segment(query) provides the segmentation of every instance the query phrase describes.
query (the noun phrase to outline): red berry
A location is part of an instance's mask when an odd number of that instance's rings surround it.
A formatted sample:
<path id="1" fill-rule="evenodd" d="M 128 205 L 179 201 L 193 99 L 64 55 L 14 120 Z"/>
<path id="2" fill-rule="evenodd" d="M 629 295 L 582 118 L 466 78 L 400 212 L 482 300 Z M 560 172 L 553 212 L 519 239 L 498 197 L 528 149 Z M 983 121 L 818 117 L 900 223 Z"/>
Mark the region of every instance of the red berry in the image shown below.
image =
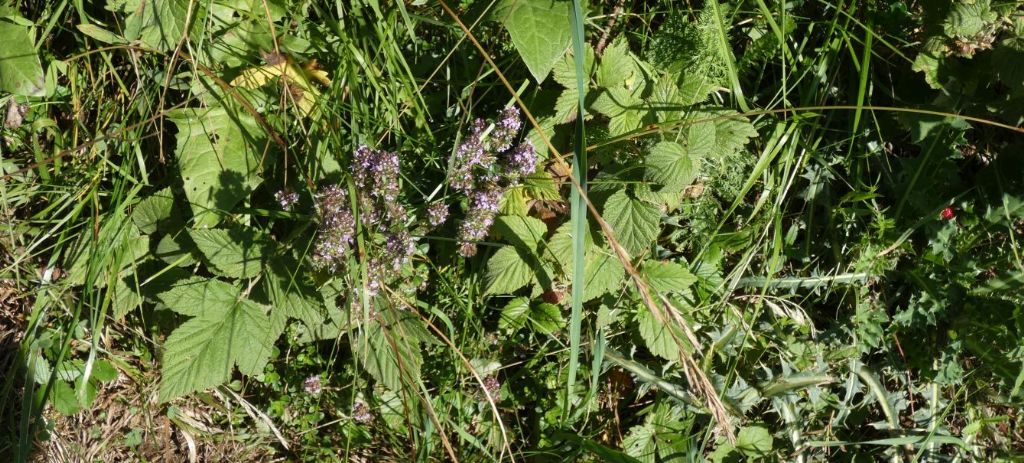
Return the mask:
<path id="1" fill-rule="evenodd" d="M 942 220 L 952 220 L 956 217 L 953 207 L 947 206 L 941 211 L 940 216 Z"/>

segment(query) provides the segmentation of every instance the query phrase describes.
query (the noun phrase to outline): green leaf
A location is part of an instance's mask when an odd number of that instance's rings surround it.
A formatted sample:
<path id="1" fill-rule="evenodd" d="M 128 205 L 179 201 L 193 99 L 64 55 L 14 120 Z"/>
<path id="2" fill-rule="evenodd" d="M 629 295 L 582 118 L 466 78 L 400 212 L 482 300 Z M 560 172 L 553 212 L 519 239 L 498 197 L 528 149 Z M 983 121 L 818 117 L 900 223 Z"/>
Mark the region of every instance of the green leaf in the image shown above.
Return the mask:
<path id="1" fill-rule="evenodd" d="M 6 92 L 23 96 L 43 96 L 45 92 L 45 79 L 44 72 L 28 27 L 0 19 L 0 43 L 4 43 L 0 50 L 0 89 Z"/>
<path id="2" fill-rule="evenodd" d="M 998 19 L 997 12 L 991 11 L 990 0 L 978 0 L 970 2 L 956 2 L 952 10 L 947 16 L 943 26 L 944 31 L 947 36 L 953 38 L 963 38 L 972 39 L 983 32 L 990 24 Z"/>
<path id="3" fill-rule="evenodd" d="M 544 236 L 547 231 L 547 227 L 545 223 L 538 219 L 526 216 L 499 216 L 495 221 L 492 232 L 503 238 L 514 246 L 527 252 L 535 254 L 538 252 L 539 244 L 544 241 Z"/>
<path id="4" fill-rule="evenodd" d="M 515 332 L 525 326 L 529 318 L 530 308 L 530 302 L 529 298 L 523 297 L 517 297 L 509 301 L 502 310 L 498 324 L 500 330 Z"/>
<path id="5" fill-rule="evenodd" d="M 529 284 L 534 278 L 534 273 L 522 252 L 512 246 L 506 246 L 501 248 L 490 257 L 487 266 L 486 287 L 485 294 L 504 294 L 513 292 Z"/>
<path id="6" fill-rule="evenodd" d="M 565 321 L 558 306 L 548 303 L 540 303 L 531 309 L 529 319 L 531 326 L 533 330 L 542 334 L 550 335 L 565 326 Z"/>
<path id="7" fill-rule="evenodd" d="M 260 237 L 250 228 L 235 227 L 231 229 L 215 229 L 191 230 L 189 234 L 208 263 L 211 271 L 219 275 L 234 278 L 250 278 L 260 274 L 262 262 L 269 247 L 269 243 Z"/>
<path id="8" fill-rule="evenodd" d="M 216 386 L 226 381 L 235 365 L 246 375 L 260 374 L 269 357 L 273 341 L 269 336 L 269 320 L 266 314 L 268 308 L 241 297 L 241 288 L 216 280 L 199 281 L 194 277 L 160 295 L 160 299 L 169 307 L 179 313 L 196 316 L 175 329 L 167 339 L 164 352 L 160 396 L 161 403 L 192 392 Z"/>
<path id="9" fill-rule="evenodd" d="M 690 272 L 688 268 L 678 263 L 662 261 L 645 261 L 641 273 L 652 289 L 659 292 L 680 291 L 686 290 L 697 281 L 697 277 Z"/>
<path id="10" fill-rule="evenodd" d="M 565 54 L 554 66 L 552 70 L 552 75 L 557 82 L 567 89 L 576 90 L 577 84 L 576 78 L 575 57 L 571 50 Z M 584 82 L 589 82 L 590 78 L 594 71 L 595 63 L 594 49 L 587 43 L 584 50 Z"/>
<path id="11" fill-rule="evenodd" d="M 79 24 L 75 27 L 85 35 L 105 44 L 126 44 L 128 41 L 124 38 L 112 32 L 94 24 Z"/>
<path id="12" fill-rule="evenodd" d="M 629 50 L 628 44 L 624 38 L 621 36 L 615 40 L 604 50 L 598 70 L 597 77 L 597 82 L 599 86 L 606 88 L 615 87 L 625 83 L 639 71 Z"/>
<path id="13" fill-rule="evenodd" d="M 187 35 L 196 40 L 201 38 L 206 12 L 202 2 L 197 2 L 189 0 L 148 0 L 139 2 L 125 21 L 125 36 L 130 40 L 137 40 L 147 46 L 156 50 L 165 52 L 174 50 Z"/>
<path id="14" fill-rule="evenodd" d="M 729 110 L 711 110 L 700 114 L 697 118 L 704 119 L 715 118 L 714 125 L 714 148 L 711 154 L 720 158 L 736 153 L 746 145 L 750 139 L 758 136 L 758 132 L 745 116 L 741 116 L 737 112 Z M 691 138 L 697 134 L 690 133 Z"/>
<path id="15" fill-rule="evenodd" d="M 364 369 L 386 388 L 392 391 L 402 391 L 403 378 L 413 381 L 419 379 L 422 362 L 422 354 L 417 337 L 409 334 L 423 329 L 421 324 L 417 329 L 416 324 L 421 322 L 414 315 L 393 310 L 386 310 L 381 313 L 381 319 L 371 321 L 355 340 L 354 351 Z"/>
<path id="16" fill-rule="evenodd" d="M 701 137 L 702 143 L 699 145 L 687 147 L 672 141 L 663 141 L 652 147 L 646 158 L 645 175 L 647 179 L 662 185 L 669 191 L 678 191 L 693 183 L 699 172 L 702 158 L 710 149 L 713 138 L 713 131 L 709 137 Z M 704 127 L 704 131 L 713 130 L 712 126 L 708 124 L 701 124 L 690 128 L 691 132 L 697 127 Z"/>
<path id="17" fill-rule="evenodd" d="M 295 319 L 299 320 L 311 329 L 319 327 L 325 320 L 324 314 L 325 310 L 323 301 L 319 293 L 301 281 L 301 273 L 293 274 L 300 267 L 291 259 L 282 258 L 271 261 L 268 265 L 260 286 L 262 294 L 272 308 L 270 316 L 272 337 L 276 338 L 283 332 L 287 319 Z"/>
<path id="18" fill-rule="evenodd" d="M 157 246 L 154 256 L 169 264 L 176 265 L 179 267 L 188 267 L 192 265 L 196 262 L 198 256 L 198 252 L 194 243 L 186 230 L 182 229 L 170 234 L 163 236 Z"/>
<path id="19" fill-rule="evenodd" d="M 618 258 L 609 249 L 601 249 L 591 246 L 586 255 L 585 270 L 585 285 L 583 298 L 584 302 L 592 300 L 608 293 L 612 293 L 620 288 L 625 279 L 625 270 Z"/>
<path id="20" fill-rule="evenodd" d="M 676 335 L 680 340 L 684 339 L 677 329 L 673 328 L 671 323 L 662 323 L 657 320 L 652 312 L 645 306 L 638 308 L 637 321 L 639 329 L 639 333 L 649 351 L 653 354 L 666 360 L 675 361 L 679 360 L 679 347 L 672 335 L 672 331 L 675 331 Z"/>
<path id="21" fill-rule="evenodd" d="M 573 249 L 573 240 L 571 222 L 566 222 L 559 226 L 559 227 L 549 241 L 545 249 L 545 257 L 554 263 L 566 274 L 571 275 L 572 271 Z M 588 249 L 592 247 L 594 243 L 593 236 L 588 229 L 584 237 L 585 243 L 584 247 Z"/>
<path id="22" fill-rule="evenodd" d="M 495 16 L 509 32 L 513 43 L 523 60 L 538 83 L 543 82 L 557 61 L 561 58 L 568 48 L 571 40 L 571 32 L 568 26 L 570 19 L 570 3 L 565 1 L 547 0 L 505 0 L 495 7 Z"/>
<path id="23" fill-rule="evenodd" d="M 206 109 L 181 109 L 170 112 L 169 118 L 178 127 L 176 155 L 186 194 L 195 218 L 194 227 L 213 226 L 220 220 L 220 215 L 231 208 L 250 193 L 263 180 L 259 177 L 266 140 L 264 132 L 250 115 L 243 113 L 229 113 L 223 106 Z"/>
<path id="24" fill-rule="evenodd" d="M 771 434 L 766 428 L 758 426 L 743 427 L 737 435 L 735 447 L 747 456 L 754 457 L 762 457 L 766 456 L 771 452 L 774 443 Z"/>
<path id="25" fill-rule="evenodd" d="M 592 108 L 599 113 L 609 118 L 609 136 L 616 136 L 639 128 L 647 111 L 646 105 L 640 97 L 643 85 L 638 85 L 632 88 L 623 86 L 612 87 L 600 93 L 593 102 Z"/>
<path id="26" fill-rule="evenodd" d="M 648 249 L 657 237 L 660 231 L 660 225 L 661 213 L 657 207 L 642 201 L 630 197 L 624 189 L 620 189 L 608 198 L 604 206 L 603 217 L 613 229 L 615 237 L 622 246 L 633 256 L 637 256 Z"/>
<path id="27" fill-rule="evenodd" d="M 137 203 L 132 211 L 131 216 L 132 220 L 142 233 L 149 234 L 156 232 L 160 223 L 169 221 L 172 217 L 174 210 L 174 199 L 172 194 L 170 188 L 164 188 L 143 199 Z"/>

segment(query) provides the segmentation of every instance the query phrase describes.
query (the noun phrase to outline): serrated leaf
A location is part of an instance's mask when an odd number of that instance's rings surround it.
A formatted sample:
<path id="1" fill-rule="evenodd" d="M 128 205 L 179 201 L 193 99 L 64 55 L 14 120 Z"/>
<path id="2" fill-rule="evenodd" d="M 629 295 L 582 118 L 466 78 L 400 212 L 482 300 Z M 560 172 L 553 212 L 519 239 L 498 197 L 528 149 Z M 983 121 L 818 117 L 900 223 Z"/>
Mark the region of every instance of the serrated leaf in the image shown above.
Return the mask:
<path id="1" fill-rule="evenodd" d="M 971 39 L 982 33 L 990 24 L 998 19 L 997 13 L 992 11 L 989 0 L 978 0 L 971 2 L 956 2 L 943 23 L 943 28 L 946 35 L 952 38 L 966 38 Z"/>
<path id="2" fill-rule="evenodd" d="M 577 90 L 577 86 L 575 61 L 575 57 L 571 50 L 565 54 L 554 66 L 552 70 L 552 75 L 557 82 L 567 89 Z M 584 84 L 588 83 L 594 71 L 595 63 L 595 57 L 593 48 L 588 42 L 584 49 Z"/>
<path id="3" fill-rule="evenodd" d="M 533 330 L 542 334 L 551 334 L 556 332 L 564 326 L 565 322 L 558 306 L 548 303 L 539 303 L 531 309 L 529 318 L 530 324 Z"/>
<path id="4" fill-rule="evenodd" d="M 555 114 L 552 119 L 557 124 L 565 124 L 576 120 L 578 116 L 578 91 L 574 88 L 566 88 L 560 93 L 555 102 Z M 546 133 L 551 133 L 551 130 Z"/>
<path id="5" fill-rule="evenodd" d="M 201 37 L 206 11 L 202 3 L 189 0 L 149 0 L 137 2 L 131 13 L 125 21 L 125 37 L 130 40 L 137 40 L 149 47 L 159 51 L 170 51 L 176 48 L 180 42 L 188 36 L 197 38 Z"/>
<path id="6" fill-rule="evenodd" d="M 220 385 L 228 379 L 234 366 L 248 376 L 261 372 L 269 357 L 273 340 L 269 338 L 269 320 L 266 314 L 267 308 L 241 297 L 241 288 L 215 280 L 207 280 L 204 284 L 191 281 L 181 289 L 176 287 L 160 296 L 169 307 L 180 313 L 190 313 L 196 316 L 175 329 L 167 339 L 164 350 L 160 397 L 161 403 L 189 393 Z M 199 300 L 198 305 L 185 306 Z"/>
<path id="7" fill-rule="evenodd" d="M 499 329 L 506 331 L 515 331 L 525 326 L 529 318 L 530 306 L 530 302 L 529 298 L 523 297 L 517 297 L 509 301 L 502 310 L 498 324 Z"/>
<path id="8" fill-rule="evenodd" d="M 545 249 L 545 257 L 556 264 L 565 273 L 571 273 L 573 254 L 573 240 L 571 223 L 567 222 L 559 226 L 559 227 L 549 241 Z M 585 248 L 589 249 L 593 246 L 594 242 L 593 236 L 588 228 L 584 237 L 585 243 Z"/>
<path id="9" fill-rule="evenodd" d="M 645 261 L 645 262 L 640 272 L 653 290 L 661 292 L 678 291 L 683 291 L 687 289 L 697 281 L 697 277 L 690 272 L 689 269 L 682 265 L 674 262 L 658 261 Z"/>
<path id="10" fill-rule="evenodd" d="M 172 216 L 174 209 L 174 199 L 172 194 L 170 188 L 164 188 L 143 199 L 137 203 L 132 211 L 131 218 L 133 222 L 139 229 L 142 233 L 149 234 L 156 232 L 159 224 L 162 222 L 167 222 Z"/>
<path id="11" fill-rule="evenodd" d="M 679 360 L 679 347 L 672 335 L 673 328 L 668 324 L 659 322 L 647 307 L 639 307 L 637 315 L 638 331 L 646 346 L 651 353 L 666 360 L 673 361 Z M 683 339 L 677 331 L 676 335 L 679 339 Z"/>
<path id="12" fill-rule="evenodd" d="M 166 263 L 180 267 L 188 267 L 192 265 L 196 262 L 198 252 L 194 243 L 186 230 L 182 229 L 177 231 L 172 234 L 164 235 L 158 243 L 154 256 L 160 259 Z"/>
<path id="13" fill-rule="evenodd" d="M 616 239 L 632 256 L 637 256 L 648 249 L 655 240 L 660 232 L 660 225 L 661 213 L 657 207 L 642 201 L 630 197 L 625 189 L 621 189 L 609 197 L 605 204 L 602 214 L 604 218 L 612 228 Z"/>
<path id="14" fill-rule="evenodd" d="M 508 31 L 514 45 L 533 76 L 539 82 L 543 82 L 557 61 L 561 58 L 568 48 L 571 40 L 571 31 L 568 25 L 570 21 L 570 2 L 555 0 L 505 0 L 495 7 L 495 16 Z"/>
<path id="15" fill-rule="evenodd" d="M 513 292 L 531 283 L 534 279 L 533 272 L 530 265 L 521 251 L 512 246 L 504 246 L 488 259 L 485 294 L 505 294 Z"/>
<path id="16" fill-rule="evenodd" d="M 590 247 L 587 252 L 585 266 L 585 284 L 583 301 L 587 302 L 608 293 L 612 293 L 621 287 L 625 279 L 625 270 L 618 258 L 609 250 Z"/>
<path id="17" fill-rule="evenodd" d="M 771 434 L 766 428 L 758 426 L 743 427 L 737 434 L 735 447 L 747 456 L 754 457 L 763 457 L 769 454 L 773 448 L 774 443 Z"/>
<path id="18" fill-rule="evenodd" d="M 720 158 L 736 153 L 744 147 L 750 139 L 758 136 L 758 132 L 745 116 L 740 116 L 737 112 L 729 110 L 711 110 L 698 118 L 715 117 L 714 130 L 715 137 L 713 155 Z"/>
<path id="19" fill-rule="evenodd" d="M 208 263 L 211 271 L 219 275 L 234 278 L 250 278 L 260 274 L 262 263 L 268 250 L 269 244 L 266 240 L 260 238 L 252 229 L 238 227 L 230 229 L 216 229 L 192 230 L 188 233 Z"/>
<path id="20" fill-rule="evenodd" d="M 709 124 L 699 124 L 689 127 L 686 147 L 674 141 L 663 141 L 653 146 L 646 158 L 644 175 L 647 179 L 662 185 L 667 191 L 678 191 L 691 184 L 698 176 L 702 160 L 712 148 L 714 140 L 714 127 Z"/>
<path id="21" fill-rule="evenodd" d="M 630 53 L 628 44 L 624 38 L 620 36 L 609 45 L 603 52 L 597 74 L 597 84 L 602 87 L 607 88 L 615 87 L 625 83 L 638 72 L 636 65 Z"/>
<path id="22" fill-rule="evenodd" d="M 647 112 L 646 106 L 640 97 L 642 86 L 631 88 L 623 86 L 616 86 L 599 93 L 591 106 L 596 111 L 610 119 L 608 127 L 610 136 L 617 136 L 636 129 L 640 127 L 644 116 Z"/>
<path id="23" fill-rule="evenodd" d="M 394 314 L 395 310 L 388 310 L 382 313 L 381 320 L 372 320 L 355 340 L 354 352 L 365 370 L 382 385 L 392 391 L 400 391 L 403 387 L 403 378 L 413 382 L 419 378 L 422 362 L 422 354 L 417 338 L 408 334 L 413 330 L 411 323 L 417 322 L 412 317 Z"/>
<path id="24" fill-rule="evenodd" d="M 547 227 L 545 223 L 538 219 L 526 216 L 498 216 L 495 221 L 492 232 L 501 237 L 506 241 L 519 248 L 530 253 L 538 254 L 539 244 L 544 241 L 544 236 L 547 231 Z"/>
<path id="25" fill-rule="evenodd" d="M 324 304 L 320 294 L 301 281 L 301 273 L 294 273 L 299 266 L 291 259 L 274 259 L 268 265 L 260 286 L 262 294 L 272 308 L 270 316 L 271 328 L 271 337 L 275 339 L 283 332 L 287 319 L 297 319 L 310 328 L 317 328 L 326 321 L 324 315 L 325 311 Z"/>
<path id="26" fill-rule="evenodd" d="M 243 113 L 229 113 L 223 106 L 204 109 L 181 109 L 173 111 L 168 116 L 178 129 L 177 136 L 176 156 L 186 195 L 195 218 L 194 227 L 215 225 L 224 211 L 228 211 L 249 194 L 262 180 L 260 176 L 265 145 L 267 141 L 263 130 L 250 115 Z"/>
<path id="27" fill-rule="evenodd" d="M 0 89 L 11 94 L 25 96 L 43 96 L 45 92 L 45 78 L 43 69 L 28 27 L 0 19 L 0 43 L 4 43 L 0 50 Z"/>

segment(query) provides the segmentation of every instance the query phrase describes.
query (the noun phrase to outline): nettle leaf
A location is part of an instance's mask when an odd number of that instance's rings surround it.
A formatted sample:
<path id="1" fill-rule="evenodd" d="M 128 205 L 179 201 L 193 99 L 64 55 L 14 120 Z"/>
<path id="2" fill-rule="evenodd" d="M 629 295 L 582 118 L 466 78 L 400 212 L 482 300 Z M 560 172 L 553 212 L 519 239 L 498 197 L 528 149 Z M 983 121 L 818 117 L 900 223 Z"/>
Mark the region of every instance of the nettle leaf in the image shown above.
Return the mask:
<path id="1" fill-rule="evenodd" d="M 990 24 L 998 19 L 998 14 L 991 10 L 990 0 L 978 0 L 973 2 L 957 2 L 947 16 L 943 26 L 945 34 L 949 37 L 973 38 L 983 32 Z"/>
<path id="2" fill-rule="evenodd" d="M 613 293 L 620 288 L 625 280 L 625 270 L 618 258 L 608 249 L 600 249 L 592 246 L 587 252 L 585 266 L 585 284 L 583 300 L 587 302 L 609 293 Z"/>
<path id="3" fill-rule="evenodd" d="M 570 2 L 551 0 L 505 0 L 495 7 L 494 14 L 508 31 L 514 45 L 533 76 L 539 82 L 543 82 L 557 61 L 568 49 L 571 39 L 571 31 L 568 25 L 570 21 Z"/>
<path id="4" fill-rule="evenodd" d="M 577 89 L 577 77 L 574 53 L 570 50 L 553 66 L 552 73 L 553 78 L 565 88 L 575 90 Z M 595 54 L 591 45 L 586 42 L 584 50 L 584 84 L 588 83 L 595 68 Z"/>
<path id="5" fill-rule="evenodd" d="M 138 2 L 125 21 L 125 37 L 131 40 L 137 40 L 148 47 L 164 52 L 174 50 L 181 41 L 187 38 L 199 39 L 202 35 L 206 12 L 202 3 L 189 0 L 151 0 Z"/>
<path id="6" fill-rule="evenodd" d="M 3 45 L 0 49 L 0 89 L 11 94 L 23 96 L 43 96 L 45 92 L 45 75 L 28 27 L 0 19 L 0 41 Z"/>
<path id="7" fill-rule="evenodd" d="M 639 333 L 649 351 L 653 354 L 666 360 L 673 361 L 679 360 L 679 346 L 676 342 L 677 337 L 679 340 L 685 339 L 680 331 L 674 327 L 672 322 L 663 323 L 657 320 L 652 312 L 645 306 L 641 306 L 638 310 L 637 317 L 637 321 L 639 329 Z M 677 336 L 673 339 L 673 332 Z"/>
<path id="8" fill-rule="evenodd" d="M 607 88 L 616 87 L 625 84 L 629 86 L 628 81 L 640 72 L 629 50 L 628 42 L 621 36 L 615 40 L 604 50 L 597 74 L 597 84 L 602 87 Z"/>
<path id="9" fill-rule="evenodd" d="M 504 246 L 488 259 L 485 294 L 504 294 L 513 292 L 520 289 L 534 281 L 534 272 L 523 251 L 511 246 Z"/>
<path id="10" fill-rule="evenodd" d="M 170 222 L 174 214 L 174 199 L 170 188 L 168 187 L 154 193 L 138 202 L 132 211 L 131 218 L 134 223 L 142 233 L 149 234 L 156 232 L 159 224 Z"/>
<path id="11" fill-rule="evenodd" d="M 363 368 L 382 385 L 392 391 L 402 390 L 403 378 L 411 382 L 418 380 L 423 362 L 420 343 L 424 329 L 420 320 L 411 313 L 391 309 L 382 311 L 380 318 L 371 320 L 354 340 L 353 350 Z"/>
<path id="12" fill-rule="evenodd" d="M 557 229 L 555 233 L 548 242 L 545 251 L 545 257 L 550 261 L 554 263 L 565 273 L 571 275 L 573 263 L 573 239 L 571 223 L 566 221 Z M 585 249 L 589 249 L 593 247 L 594 243 L 593 235 L 588 227 L 584 236 L 585 244 Z"/>
<path id="13" fill-rule="evenodd" d="M 321 294 L 301 281 L 301 274 L 296 271 L 300 266 L 293 259 L 279 258 L 268 262 L 264 276 L 260 283 L 260 292 L 272 308 L 270 315 L 271 331 L 271 337 L 275 339 L 283 332 L 288 319 L 297 319 L 311 329 L 319 327 L 325 320 L 325 307 Z"/>
<path id="14" fill-rule="evenodd" d="M 721 158 L 736 153 L 746 145 L 750 139 L 758 136 L 758 132 L 745 116 L 741 116 L 735 111 L 722 109 L 706 111 L 697 117 L 701 119 L 714 118 L 714 148 L 711 155 Z"/>
<path id="15" fill-rule="evenodd" d="M 598 95 L 592 104 L 592 108 L 596 111 L 610 119 L 608 127 L 610 136 L 617 136 L 639 128 L 646 113 L 646 107 L 641 97 L 642 85 L 631 87 L 620 86 L 609 88 Z"/>
<path id="16" fill-rule="evenodd" d="M 697 277 L 690 272 L 688 268 L 678 263 L 663 261 L 645 261 L 641 269 L 641 273 L 652 289 L 659 292 L 684 291 L 697 282 Z"/>
<path id="17" fill-rule="evenodd" d="M 673 141 L 663 141 L 653 146 L 646 158 L 644 175 L 647 179 L 662 185 L 669 191 L 679 191 L 691 184 L 697 178 L 703 158 L 712 150 L 714 141 L 714 127 L 710 124 L 696 124 L 687 130 L 686 146 Z"/>
<path id="18" fill-rule="evenodd" d="M 624 189 L 620 189 L 609 197 L 604 206 L 602 215 L 614 231 L 615 237 L 618 241 L 632 256 L 636 256 L 647 250 L 657 237 L 660 232 L 660 225 L 661 213 L 658 207 L 643 201 L 630 197 Z"/>
<path id="19" fill-rule="evenodd" d="M 174 330 L 167 339 L 164 350 L 160 399 L 162 403 L 186 394 L 216 386 L 228 380 L 234 366 L 247 375 L 259 374 L 269 359 L 273 340 L 269 336 L 270 326 L 266 307 L 242 297 L 241 287 L 217 280 L 200 280 L 192 277 L 158 296 L 162 302 L 177 313 L 195 316 Z"/>
<path id="20" fill-rule="evenodd" d="M 237 112 L 230 112 L 221 106 L 205 109 L 181 109 L 173 111 L 168 116 L 178 129 L 176 152 L 179 170 L 184 184 L 185 194 L 191 205 L 196 227 L 212 226 L 219 222 L 221 213 L 228 211 L 249 194 L 262 180 L 259 175 L 262 168 L 262 159 L 267 139 L 263 130 L 249 114 Z"/>
<path id="21" fill-rule="evenodd" d="M 192 239 L 205 258 L 211 271 L 219 275 L 234 278 L 250 278 L 260 274 L 262 263 L 270 245 L 269 241 L 257 235 L 255 231 L 250 228 L 236 227 L 231 229 L 215 229 L 193 230 L 189 232 Z"/>
<path id="22" fill-rule="evenodd" d="M 513 332 L 524 327 L 529 319 L 530 307 L 530 300 L 526 297 L 516 297 L 509 301 L 501 311 L 500 318 L 498 323 L 499 329 Z"/>
<path id="23" fill-rule="evenodd" d="M 540 220 L 532 217 L 524 216 L 499 216 L 495 221 L 492 232 L 503 238 L 514 246 L 531 253 L 538 254 L 539 246 L 543 241 L 547 230 L 546 224 Z"/>

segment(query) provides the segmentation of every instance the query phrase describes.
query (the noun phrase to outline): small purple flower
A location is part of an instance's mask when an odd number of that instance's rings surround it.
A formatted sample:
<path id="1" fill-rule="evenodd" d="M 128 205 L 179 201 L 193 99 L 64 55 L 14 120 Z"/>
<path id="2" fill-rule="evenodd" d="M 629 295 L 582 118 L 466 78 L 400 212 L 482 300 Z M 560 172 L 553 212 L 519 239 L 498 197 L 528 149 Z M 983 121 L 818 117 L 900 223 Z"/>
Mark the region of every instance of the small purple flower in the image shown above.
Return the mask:
<path id="1" fill-rule="evenodd" d="M 491 134 L 491 145 L 494 150 L 498 152 L 504 152 L 510 148 L 521 127 L 520 113 L 518 107 L 512 106 L 502 111 L 500 119 L 495 123 L 495 127 Z"/>
<path id="2" fill-rule="evenodd" d="M 514 178 L 516 177 L 521 178 L 533 173 L 536 167 L 537 157 L 535 150 L 531 142 L 525 141 L 519 145 L 509 153 L 507 161 L 507 166 L 510 176 Z"/>
<path id="3" fill-rule="evenodd" d="M 284 211 L 290 211 L 292 206 L 298 202 L 299 198 L 297 193 L 288 188 L 281 189 L 275 193 L 275 199 Z"/>
<path id="4" fill-rule="evenodd" d="M 322 386 L 320 377 L 317 375 L 314 375 L 307 377 L 303 384 L 304 391 L 308 394 L 315 395 L 319 395 L 322 391 Z"/>
<path id="5" fill-rule="evenodd" d="M 358 423 L 363 424 L 367 424 L 373 421 L 373 416 L 367 404 L 361 400 L 356 400 L 352 408 L 352 419 Z"/>
<path id="6" fill-rule="evenodd" d="M 501 385 L 500 381 L 494 376 L 489 376 L 483 379 L 483 386 L 486 391 L 491 398 L 497 399 L 497 393 L 499 392 Z"/>
<path id="7" fill-rule="evenodd" d="M 439 201 L 429 205 L 427 209 L 428 222 L 431 227 L 437 227 L 445 222 L 449 214 L 449 207 L 444 203 Z"/>
<path id="8" fill-rule="evenodd" d="M 317 242 L 314 248 L 312 260 L 318 268 L 335 271 L 345 262 L 355 234 L 355 220 L 350 207 L 347 191 L 335 185 L 331 185 L 324 188 L 316 195 L 317 207 L 320 225 Z"/>

